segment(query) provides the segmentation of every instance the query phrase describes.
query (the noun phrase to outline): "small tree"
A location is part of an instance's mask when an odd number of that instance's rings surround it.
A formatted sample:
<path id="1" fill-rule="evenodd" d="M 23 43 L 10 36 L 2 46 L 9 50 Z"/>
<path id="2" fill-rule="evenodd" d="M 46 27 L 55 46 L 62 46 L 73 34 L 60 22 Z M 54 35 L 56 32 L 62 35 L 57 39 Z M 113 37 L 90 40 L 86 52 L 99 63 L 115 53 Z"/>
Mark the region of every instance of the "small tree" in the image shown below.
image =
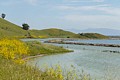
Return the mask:
<path id="1" fill-rule="evenodd" d="M 22 25 L 24 30 L 28 31 L 27 32 L 27 36 L 26 34 L 27 38 L 31 38 L 31 35 L 29 31 L 26 30 L 29 30 L 29 26 L 30 27 L 27 23 L 23 23 Z"/>
<path id="2" fill-rule="evenodd" d="M 29 25 L 25 23 L 23 24 L 22 25 L 24 30 L 28 30 L 29 29 Z"/>
<path id="3" fill-rule="evenodd" d="M 4 19 L 6 16 L 6 14 L 2 13 L 1 17 Z"/>

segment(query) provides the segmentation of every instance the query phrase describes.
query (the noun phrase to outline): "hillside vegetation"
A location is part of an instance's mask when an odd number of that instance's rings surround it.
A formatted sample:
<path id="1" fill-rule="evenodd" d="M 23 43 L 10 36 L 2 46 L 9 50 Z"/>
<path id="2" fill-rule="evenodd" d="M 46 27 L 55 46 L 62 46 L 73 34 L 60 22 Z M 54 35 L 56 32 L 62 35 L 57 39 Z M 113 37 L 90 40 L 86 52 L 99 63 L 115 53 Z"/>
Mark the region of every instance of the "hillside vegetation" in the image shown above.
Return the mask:
<path id="1" fill-rule="evenodd" d="M 54 54 L 63 53 L 72 52 L 72 50 L 68 50 L 63 48 L 64 47 L 53 46 L 55 45 L 46 44 L 36 41 L 29 41 L 25 42 L 30 49 L 29 53 L 31 57 L 32 56 L 39 55 L 40 54 L 47 55 Z"/>
<path id="2" fill-rule="evenodd" d="M 63 38 L 72 37 L 72 38 L 76 36 L 76 34 L 71 32 L 62 30 L 63 29 L 50 28 L 52 29 L 48 29 L 38 30 L 32 30 L 30 31 L 32 35 L 33 34 L 37 36 L 42 35 L 43 36 L 55 38 L 57 37 L 58 38 Z"/>
<path id="3" fill-rule="evenodd" d="M 106 36 L 101 34 L 95 33 L 82 33 L 76 34 L 72 32 L 63 30 L 61 29 L 51 28 L 51 29 L 37 30 L 32 30 L 30 31 L 32 35 L 33 33 L 35 36 L 39 36 L 40 35 L 45 36 L 51 38 L 75 38 L 88 39 L 105 39 L 110 38 Z"/>
<path id="4" fill-rule="evenodd" d="M 0 37 L 22 37 L 26 35 L 28 33 L 26 31 L 21 28 L 21 27 L 14 24 L 8 21 L 1 18 L 0 19 Z"/>
<path id="5" fill-rule="evenodd" d="M 74 38 L 89 39 L 105 39 L 109 37 L 96 33 L 86 33 L 83 35 L 84 34 L 80 35 L 82 34 L 76 34 L 72 32 L 63 30 L 61 29 L 52 28 L 50 29 L 36 30 L 23 30 L 22 27 L 19 26 L 8 21 L 1 18 L 0 19 L 0 37 L 8 37 L 23 38 L 28 38 L 26 37 L 33 38 Z M 30 35 L 28 37 L 28 33 L 29 31 Z"/>
<path id="6" fill-rule="evenodd" d="M 96 33 L 82 33 L 78 35 L 80 35 L 80 36 L 90 39 L 106 39 L 110 37 L 100 34 Z"/>

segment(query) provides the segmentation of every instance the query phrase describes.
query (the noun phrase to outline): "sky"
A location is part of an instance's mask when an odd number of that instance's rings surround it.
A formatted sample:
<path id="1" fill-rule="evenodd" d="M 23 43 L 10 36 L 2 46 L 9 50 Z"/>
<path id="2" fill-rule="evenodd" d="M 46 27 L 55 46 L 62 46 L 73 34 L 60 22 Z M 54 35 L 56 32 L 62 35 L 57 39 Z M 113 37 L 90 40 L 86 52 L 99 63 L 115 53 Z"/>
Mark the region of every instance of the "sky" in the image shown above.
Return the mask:
<path id="1" fill-rule="evenodd" d="M 23 23 L 27 23 L 29 24 L 31 29 L 39 29 L 54 28 L 58 28 L 68 30 L 76 29 L 77 30 L 81 30 L 91 28 L 107 28 L 120 30 L 120 0 L 0 0 L 0 12 L 1 14 L 4 13 L 6 14 L 6 19 L 16 24 L 21 26 Z"/>

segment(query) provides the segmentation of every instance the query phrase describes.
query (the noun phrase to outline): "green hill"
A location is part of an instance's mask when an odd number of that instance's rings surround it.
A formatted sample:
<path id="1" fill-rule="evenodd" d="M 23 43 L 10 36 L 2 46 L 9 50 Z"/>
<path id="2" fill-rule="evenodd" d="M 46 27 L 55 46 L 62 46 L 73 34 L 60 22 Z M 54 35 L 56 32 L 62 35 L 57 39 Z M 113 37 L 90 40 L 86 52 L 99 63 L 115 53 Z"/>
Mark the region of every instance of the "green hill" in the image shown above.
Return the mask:
<path id="1" fill-rule="evenodd" d="M 82 34 L 76 34 L 72 32 L 63 30 L 61 29 L 52 28 L 50 29 L 36 30 L 28 30 L 28 31 L 21 29 L 23 28 L 19 26 L 8 21 L 1 18 L 0 19 L 0 37 L 10 37 L 25 38 L 29 36 L 25 36 L 29 34 L 28 33 L 29 31 L 30 35 L 29 37 L 34 38 L 74 38 L 89 39 L 105 39 L 109 37 L 100 34 L 94 33 L 85 33 L 84 35 Z"/>
<path id="2" fill-rule="evenodd" d="M 75 35 L 76 37 L 76 34 L 71 32 L 62 30 L 63 29 L 50 28 L 50 29 L 36 30 L 32 30 L 30 31 L 32 35 L 33 34 L 37 36 L 43 36 L 55 38 L 63 38 L 72 37 L 72 39 Z"/>
<path id="3" fill-rule="evenodd" d="M 1 18 L 0 19 L 0 37 L 22 37 L 26 35 L 27 33 L 27 31 L 23 30 L 21 27 L 10 22 Z"/>
<path id="4" fill-rule="evenodd" d="M 52 38 L 50 37 L 55 38 L 75 38 L 88 39 L 105 39 L 110 38 L 106 36 L 101 34 L 95 33 L 82 33 L 76 34 L 72 32 L 63 30 L 62 29 L 50 28 L 50 29 L 36 30 L 32 30 L 30 31 L 32 35 L 33 34 L 36 36 L 46 36 Z"/>
<path id="5" fill-rule="evenodd" d="M 85 37 L 89 39 L 106 39 L 110 37 L 100 34 L 96 33 L 95 33 L 81 33 L 78 35 Z"/>

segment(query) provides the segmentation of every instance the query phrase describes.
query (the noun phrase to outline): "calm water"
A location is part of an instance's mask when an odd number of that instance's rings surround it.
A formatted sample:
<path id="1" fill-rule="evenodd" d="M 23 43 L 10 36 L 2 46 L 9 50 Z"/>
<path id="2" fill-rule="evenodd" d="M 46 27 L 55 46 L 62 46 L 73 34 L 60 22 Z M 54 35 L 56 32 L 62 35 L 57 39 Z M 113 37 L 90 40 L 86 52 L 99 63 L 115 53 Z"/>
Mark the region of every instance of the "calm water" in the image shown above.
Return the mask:
<path id="1" fill-rule="evenodd" d="M 40 68 L 44 69 L 43 65 L 44 66 L 46 63 L 49 67 L 51 66 L 55 66 L 57 64 L 61 65 L 61 66 L 63 70 L 68 70 L 68 71 L 72 68 L 69 66 L 73 65 L 75 67 L 76 71 L 80 71 L 84 70 L 84 72 L 90 74 L 93 79 L 101 80 L 105 80 L 106 76 L 107 78 L 111 78 L 113 80 L 120 80 L 120 53 L 105 52 L 102 52 L 105 50 L 118 51 L 120 52 L 120 48 L 104 47 L 88 46 L 77 45 L 63 44 L 54 44 L 52 45 L 62 46 L 66 48 L 74 50 L 74 52 L 63 54 L 51 55 L 37 58 L 31 61 L 30 62 L 31 65 L 35 65 Z M 117 44 L 117 41 L 119 45 L 120 41 L 120 40 L 107 40 L 108 43 Z M 97 43 L 103 43 L 106 42 L 104 39 L 103 42 L 101 41 L 103 40 L 94 40 L 94 42 L 96 41 Z M 37 39 L 38 41 L 41 39 Z M 89 43 L 89 40 L 88 41 Z"/>

